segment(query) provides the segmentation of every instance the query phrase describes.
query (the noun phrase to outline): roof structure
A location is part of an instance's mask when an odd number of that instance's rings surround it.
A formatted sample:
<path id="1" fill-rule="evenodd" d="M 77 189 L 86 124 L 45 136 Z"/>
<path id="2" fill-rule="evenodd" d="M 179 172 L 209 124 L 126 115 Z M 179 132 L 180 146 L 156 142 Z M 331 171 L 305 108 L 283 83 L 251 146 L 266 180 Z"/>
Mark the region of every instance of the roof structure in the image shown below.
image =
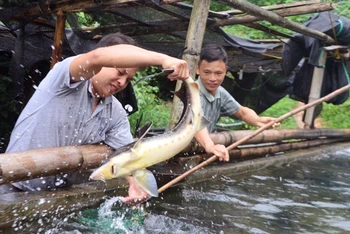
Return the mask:
<path id="1" fill-rule="evenodd" d="M 12 69 L 12 76 L 18 84 L 15 78 L 23 76 L 20 69 L 27 69 L 33 79 L 40 80 L 46 73 L 54 51 L 60 49 L 63 58 L 88 51 L 95 45 L 102 36 L 113 32 L 120 32 L 134 38 L 142 47 L 177 57 L 187 54 L 198 55 L 198 52 L 185 47 L 185 43 L 193 7 L 178 0 L 46 0 L 26 1 L 18 0 L 2 2 L 0 10 L 0 73 L 7 73 L 10 66 L 16 64 L 18 69 Z M 326 42 L 335 42 L 331 37 L 315 30 L 307 30 L 298 25 L 286 21 L 283 16 L 303 14 L 327 11 L 331 11 L 334 6 L 330 3 L 323 3 L 319 0 L 263 7 L 266 11 L 262 14 L 253 10 L 256 8 L 248 5 L 242 0 L 221 0 L 221 2 L 232 8 L 242 8 L 238 10 L 233 10 L 222 12 L 209 11 L 204 35 L 203 43 L 215 43 L 223 45 L 229 54 L 229 69 L 236 78 L 235 85 L 229 79 L 224 85 L 229 91 L 240 103 L 253 107 L 259 114 L 287 94 L 291 84 L 288 77 L 283 75 L 282 59 L 282 51 L 285 44 L 283 40 L 264 43 L 260 41 L 248 40 L 227 34 L 221 27 L 229 25 L 241 24 L 249 27 L 268 32 L 279 37 L 300 42 L 300 38 L 284 34 L 263 26 L 257 22 L 264 19 L 297 31 Z M 246 97 L 251 94 L 251 87 L 256 81 L 269 92 L 278 93 L 274 98 L 270 97 L 262 103 L 261 96 L 264 92 L 260 89 L 253 95 L 250 102 Z M 57 48 L 53 45 L 58 22 L 62 15 L 66 20 L 65 35 Z M 82 12 L 90 17 L 91 22 L 95 22 L 96 26 L 83 27 L 78 16 Z"/>
<path id="2" fill-rule="evenodd" d="M 95 1 L 81 0 L 77 1 L 61 0 L 46 1 L 10 1 L 0 9 L 0 20 L 3 24 L 0 28 L 0 52 L 7 52 L 14 51 L 15 43 L 19 43 L 19 34 L 22 27 L 24 44 L 23 65 L 27 67 L 41 60 L 50 58 L 51 55 L 58 11 L 63 11 L 66 15 L 67 22 L 70 28 L 66 30 L 66 39 L 64 43 L 64 51 L 66 56 L 88 51 L 102 36 L 112 32 L 121 32 L 134 38 L 143 47 L 168 54 L 176 57 L 184 53 L 192 53 L 184 48 L 187 31 L 191 15 L 192 6 L 175 0 L 151 1 L 133 0 Z M 239 23 L 252 25 L 260 18 L 249 16 L 243 16 L 241 11 L 223 12 L 210 12 L 209 12 L 203 43 L 214 42 L 223 45 L 226 49 L 230 57 L 230 70 L 237 71 L 244 69 L 245 72 L 258 72 L 270 70 L 281 71 L 280 63 L 282 43 L 262 43 L 232 36 L 224 32 L 220 27 Z M 312 9 L 308 12 L 315 12 L 315 6 L 319 11 L 332 9 L 331 4 L 324 4 L 317 1 L 312 1 L 315 5 L 309 3 L 284 5 L 274 8 L 277 12 L 281 13 L 288 9 L 290 13 L 295 8 L 307 5 Z M 83 28 L 79 23 L 77 12 L 83 12 L 91 16 L 91 21 L 96 22 L 96 27 Z M 288 14 L 300 14 L 300 9 L 294 12 Z"/>

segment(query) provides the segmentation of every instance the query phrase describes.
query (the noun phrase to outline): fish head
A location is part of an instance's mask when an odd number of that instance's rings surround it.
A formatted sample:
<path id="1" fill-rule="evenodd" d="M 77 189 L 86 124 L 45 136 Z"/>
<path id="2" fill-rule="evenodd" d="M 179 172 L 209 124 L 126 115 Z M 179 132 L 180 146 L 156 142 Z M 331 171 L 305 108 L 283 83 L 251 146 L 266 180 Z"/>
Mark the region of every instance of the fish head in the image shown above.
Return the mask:
<path id="1" fill-rule="evenodd" d="M 127 176 L 131 174 L 131 171 L 126 168 L 125 167 L 125 166 L 128 162 L 128 158 L 130 158 L 130 152 L 125 152 L 113 158 L 112 158 L 106 163 L 98 168 L 90 175 L 90 179 L 93 180 L 103 180 L 103 181 L 115 178 Z"/>

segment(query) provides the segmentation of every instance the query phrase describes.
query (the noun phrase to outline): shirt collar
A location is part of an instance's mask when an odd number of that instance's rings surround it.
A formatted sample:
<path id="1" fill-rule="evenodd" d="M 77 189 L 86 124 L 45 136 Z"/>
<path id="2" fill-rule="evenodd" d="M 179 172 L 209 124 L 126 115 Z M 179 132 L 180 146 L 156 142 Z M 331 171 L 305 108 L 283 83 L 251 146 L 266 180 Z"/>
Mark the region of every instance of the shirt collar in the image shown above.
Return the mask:
<path id="1" fill-rule="evenodd" d="M 204 95 L 209 102 L 213 102 L 216 99 L 220 99 L 220 93 L 218 89 L 216 91 L 215 96 L 214 96 L 206 89 L 204 85 L 201 81 L 200 77 L 198 77 L 197 81 L 196 81 L 199 85 L 201 93 Z"/>
<path id="2" fill-rule="evenodd" d="M 101 97 L 100 102 L 105 104 L 106 105 L 112 102 L 112 96 L 108 96 L 110 97 L 102 98 Z M 92 87 L 91 80 L 88 80 L 89 83 L 88 88 L 89 94 L 91 97 L 95 97 L 94 96 L 92 92 Z"/>

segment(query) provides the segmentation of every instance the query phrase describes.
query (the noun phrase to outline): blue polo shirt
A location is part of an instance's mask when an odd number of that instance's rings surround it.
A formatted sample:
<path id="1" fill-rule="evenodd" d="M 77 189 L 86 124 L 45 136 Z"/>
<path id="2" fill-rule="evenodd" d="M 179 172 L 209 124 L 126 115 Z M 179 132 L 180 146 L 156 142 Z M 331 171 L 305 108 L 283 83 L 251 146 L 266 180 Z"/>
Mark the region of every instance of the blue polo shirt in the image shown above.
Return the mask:
<path id="1" fill-rule="evenodd" d="M 70 83 L 70 75 L 69 70 L 70 64 L 75 57 L 70 57 L 56 64 L 43 80 L 37 88 L 35 92 L 21 113 L 12 132 L 9 145 L 6 152 L 13 152 L 41 148 L 94 144 L 102 142 L 114 148 L 118 148 L 133 141 L 126 112 L 119 101 L 113 96 L 101 99 L 93 113 L 92 109 L 94 98 L 92 94 L 90 80 L 82 80 L 76 83 Z M 49 177 L 33 179 L 28 181 L 13 184 L 21 189 L 34 190 L 64 186 L 60 176 L 51 176 Z"/>
<path id="2" fill-rule="evenodd" d="M 233 116 L 239 109 L 241 105 L 221 86 L 218 87 L 214 96 L 207 90 L 201 81 L 200 77 L 195 81 L 199 84 L 200 90 L 200 94 L 202 110 L 202 114 L 211 122 L 207 127 L 210 133 L 216 132 L 216 124 L 221 116 Z"/>

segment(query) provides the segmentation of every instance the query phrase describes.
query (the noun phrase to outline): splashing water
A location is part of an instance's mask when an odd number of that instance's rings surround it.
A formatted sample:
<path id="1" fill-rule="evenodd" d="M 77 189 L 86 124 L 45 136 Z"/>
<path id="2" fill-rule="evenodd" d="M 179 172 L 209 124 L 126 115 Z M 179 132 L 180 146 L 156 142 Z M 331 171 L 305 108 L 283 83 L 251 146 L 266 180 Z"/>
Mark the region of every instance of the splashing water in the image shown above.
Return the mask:
<path id="1" fill-rule="evenodd" d="M 142 226 L 147 213 L 139 209 L 132 209 L 121 202 L 122 197 L 113 197 L 108 199 L 96 209 L 87 209 L 81 212 L 76 216 L 72 214 L 70 218 L 66 218 L 59 223 L 56 227 L 45 232 L 47 234 L 70 233 L 97 233 L 101 234 L 118 233 L 124 234 L 135 233 L 144 233 Z"/>

